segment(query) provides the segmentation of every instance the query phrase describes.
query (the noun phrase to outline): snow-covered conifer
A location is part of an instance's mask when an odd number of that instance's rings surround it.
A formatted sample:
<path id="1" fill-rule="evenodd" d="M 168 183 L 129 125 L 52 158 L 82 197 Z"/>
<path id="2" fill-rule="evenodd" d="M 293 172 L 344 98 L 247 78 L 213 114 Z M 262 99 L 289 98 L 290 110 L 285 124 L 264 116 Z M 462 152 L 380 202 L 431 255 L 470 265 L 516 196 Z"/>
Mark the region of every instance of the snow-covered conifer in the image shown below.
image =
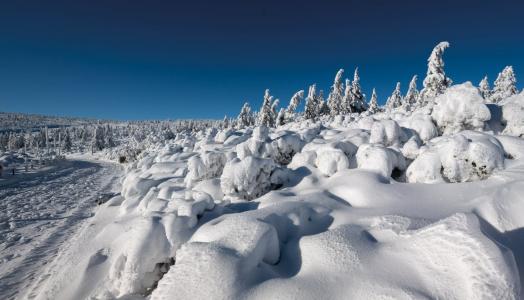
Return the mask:
<path id="1" fill-rule="evenodd" d="M 319 110 L 318 115 L 329 115 L 330 113 L 330 109 L 327 103 L 324 98 L 324 94 L 323 90 L 320 90 L 317 96 L 316 101 L 318 104 Z"/>
<path id="2" fill-rule="evenodd" d="M 479 90 L 481 94 L 484 99 L 489 100 L 491 95 L 491 92 L 489 84 L 487 75 L 480 81 L 479 86 Z"/>
<path id="3" fill-rule="evenodd" d="M 377 96 L 375 88 L 373 88 L 372 94 L 369 105 L 368 110 L 371 114 L 374 114 L 380 111 L 378 104 Z"/>
<path id="4" fill-rule="evenodd" d="M 306 98 L 305 110 L 304 114 L 306 119 L 310 119 L 314 120 L 318 117 L 319 109 L 319 103 L 316 102 L 317 98 L 316 91 L 316 84 L 312 84 L 314 85 L 309 86 L 308 95 Z"/>
<path id="5" fill-rule="evenodd" d="M 67 131 L 66 129 L 65 134 L 64 140 L 63 142 L 62 149 L 65 151 L 70 152 L 72 148 L 72 143 L 71 136 L 68 129 Z"/>
<path id="6" fill-rule="evenodd" d="M 365 100 L 364 94 L 362 92 L 360 84 L 360 79 L 358 71 L 358 68 L 356 68 L 354 74 L 354 78 L 352 83 L 351 94 L 351 99 L 352 101 L 350 105 L 351 107 L 352 112 L 357 112 L 359 113 L 364 111 L 367 110 L 367 104 Z"/>
<path id="7" fill-rule="evenodd" d="M 286 122 L 286 110 L 283 108 L 281 108 L 276 118 L 276 126 L 280 126 L 285 124 Z"/>
<path id="8" fill-rule="evenodd" d="M 504 99 L 516 94 L 517 94 L 516 81 L 515 75 L 512 66 L 506 66 L 503 71 L 499 73 L 497 78 L 495 82 L 493 92 L 490 98 L 493 103 L 497 103 Z"/>
<path id="9" fill-rule="evenodd" d="M 335 77 L 334 82 L 331 88 L 331 91 L 328 97 L 327 103 L 329 107 L 331 115 L 338 115 L 342 113 L 341 108 L 343 93 L 343 87 L 342 78 L 344 71 L 343 69 L 340 69 L 337 73 Z"/>
<path id="10" fill-rule="evenodd" d="M 393 110 L 401 106 L 402 104 L 402 97 L 400 89 L 400 82 L 397 82 L 395 89 L 392 93 L 390 97 L 388 97 L 386 104 L 386 109 L 389 111 Z"/>
<path id="11" fill-rule="evenodd" d="M 435 46 L 428 60 L 428 68 L 426 77 L 423 83 L 424 87 L 420 94 L 420 100 L 423 105 L 427 104 L 428 100 L 437 96 L 438 95 L 443 93 L 445 89 L 451 85 L 452 81 L 446 75 L 444 71 L 444 62 L 442 58 L 444 53 L 445 49 L 449 47 L 449 42 L 444 41 Z"/>
<path id="12" fill-rule="evenodd" d="M 296 111 L 301 101 L 304 97 L 304 90 L 300 90 L 293 95 L 291 99 L 287 109 L 287 113 L 290 115 L 293 115 Z"/>
<path id="13" fill-rule="evenodd" d="M 417 82 L 418 76 L 414 75 L 410 81 L 408 90 L 404 98 L 402 105 L 405 111 L 413 110 L 417 105 L 419 97 L 419 92 L 417 88 Z"/>
<path id="14" fill-rule="evenodd" d="M 345 86 L 344 95 L 342 100 L 341 109 L 343 114 L 348 114 L 352 112 L 351 107 L 352 100 L 351 85 L 351 81 L 348 79 L 347 78 L 345 82 Z"/>
<path id="15" fill-rule="evenodd" d="M 268 127 L 273 127 L 272 108 L 273 98 L 270 94 L 269 88 L 265 90 L 265 91 L 263 103 L 258 116 L 258 125 L 264 125 Z"/>
<path id="16" fill-rule="evenodd" d="M 237 118 L 236 125 L 239 128 L 244 128 L 248 126 L 252 125 L 251 122 L 252 115 L 251 114 L 251 109 L 250 104 L 246 102 L 242 107 L 240 113 Z"/>

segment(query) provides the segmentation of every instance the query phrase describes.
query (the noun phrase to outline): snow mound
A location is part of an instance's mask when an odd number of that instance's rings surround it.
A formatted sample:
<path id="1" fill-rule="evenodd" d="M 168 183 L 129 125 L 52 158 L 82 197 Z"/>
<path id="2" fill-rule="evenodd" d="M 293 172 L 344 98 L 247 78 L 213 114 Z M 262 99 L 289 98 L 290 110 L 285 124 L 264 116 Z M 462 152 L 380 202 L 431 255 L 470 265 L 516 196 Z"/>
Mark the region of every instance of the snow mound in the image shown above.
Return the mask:
<path id="1" fill-rule="evenodd" d="M 381 120 L 373 123 L 370 132 L 369 142 L 375 144 L 381 144 L 387 147 L 390 146 L 396 146 L 396 147 L 400 146 L 400 136 L 401 134 L 399 125 L 395 121 L 391 120 Z"/>
<path id="2" fill-rule="evenodd" d="M 504 149 L 498 140 L 486 134 L 468 131 L 448 137 L 443 137 L 435 139 L 430 143 L 423 153 L 418 156 L 408 168 L 406 172 L 408 182 L 435 183 L 444 180 L 451 182 L 462 182 L 479 180 L 487 178 L 493 171 L 503 169 L 504 165 Z"/>
<path id="3" fill-rule="evenodd" d="M 402 171 L 406 169 L 406 164 L 404 156 L 400 153 L 390 148 L 388 148 L 380 144 L 364 144 L 359 147 L 356 155 L 356 159 L 358 168 L 376 171 L 385 177 L 389 177 L 395 169 Z"/>
<path id="4" fill-rule="evenodd" d="M 507 125 L 504 129 L 503 134 L 522 137 L 524 134 L 524 93 L 521 93 L 510 97 L 504 100 L 502 110 L 502 121 Z"/>
<path id="5" fill-rule="evenodd" d="M 240 198 L 248 200 L 254 199 L 262 195 L 271 189 L 271 175 L 276 166 L 272 159 L 259 158 L 253 156 L 249 156 L 242 159 L 236 158 L 226 163 L 221 178 L 221 189 L 226 196 L 232 198 Z"/>
<path id="6" fill-rule="evenodd" d="M 420 139 L 425 143 L 438 135 L 438 131 L 432 120 L 430 116 L 420 113 L 414 113 L 411 117 L 407 118 L 401 123 L 402 127 L 411 129 L 415 131 L 418 135 Z"/>
<path id="7" fill-rule="evenodd" d="M 435 104 L 431 116 L 436 123 L 440 131 L 446 135 L 452 134 L 464 130 L 482 130 L 486 121 L 490 120 L 491 116 L 488 107 L 484 104 L 484 100 L 477 89 L 469 82 L 452 86 L 443 93 L 435 98 Z"/>

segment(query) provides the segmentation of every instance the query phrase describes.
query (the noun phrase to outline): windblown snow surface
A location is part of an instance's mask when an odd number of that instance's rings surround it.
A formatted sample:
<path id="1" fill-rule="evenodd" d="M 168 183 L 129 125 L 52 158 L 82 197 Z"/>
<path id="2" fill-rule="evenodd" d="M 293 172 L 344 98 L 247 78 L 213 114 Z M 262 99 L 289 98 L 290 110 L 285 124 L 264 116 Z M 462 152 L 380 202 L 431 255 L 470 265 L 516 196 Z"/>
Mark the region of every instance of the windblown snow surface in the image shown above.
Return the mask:
<path id="1" fill-rule="evenodd" d="M 484 103 L 469 83 L 453 87 L 436 99 L 434 107 L 409 113 L 399 111 L 368 116 L 357 114 L 315 121 L 299 120 L 276 128 L 213 129 L 195 134 L 180 134 L 172 141 L 151 146 L 138 161 L 127 168 L 121 193 L 102 206 L 76 239 L 76 245 L 54 262 L 56 271 L 31 294 L 37 299 L 379 299 L 520 299 L 521 282 L 519 275 L 524 269 L 524 142 L 522 138 L 524 115 L 514 111 L 524 107 L 524 95 L 515 96 L 500 105 Z"/>

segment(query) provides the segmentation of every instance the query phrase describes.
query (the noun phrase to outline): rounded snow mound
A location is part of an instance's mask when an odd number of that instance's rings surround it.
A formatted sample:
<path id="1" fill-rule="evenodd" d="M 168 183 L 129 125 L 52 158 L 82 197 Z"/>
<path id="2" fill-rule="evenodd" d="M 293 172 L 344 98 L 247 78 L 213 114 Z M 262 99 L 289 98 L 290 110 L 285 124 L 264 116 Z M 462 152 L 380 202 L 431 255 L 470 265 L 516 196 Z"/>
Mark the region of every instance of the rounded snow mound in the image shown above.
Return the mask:
<path id="1" fill-rule="evenodd" d="M 419 113 L 414 113 L 411 117 L 404 119 L 401 123 L 402 127 L 411 129 L 417 133 L 419 137 L 424 143 L 427 142 L 433 138 L 438 136 L 438 131 L 430 116 L 425 114 Z"/>
<path id="2" fill-rule="evenodd" d="M 447 137 L 442 137 L 434 139 L 423 149 L 421 149 L 421 154 L 411 163 L 406 172 L 407 182 L 434 183 L 447 181 L 450 182 L 462 182 L 479 180 L 487 178 L 493 171 L 503 169 L 504 165 L 504 149 L 497 139 L 489 135 L 478 132 L 465 131 L 459 134 Z"/>
<path id="3" fill-rule="evenodd" d="M 437 124 L 439 131 L 446 135 L 453 134 L 463 130 L 482 130 L 484 127 L 484 122 L 488 121 L 491 117 L 490 112 L 477 88 L 472 85 L 470 81 L 462 84 L 452 86 L 443 93 L 435 98 L 435 104 L 431 116 Z"/>
<path id="4" fill-rule="evenodd" d="M 405 170 L 406 164 L 404 156 L 400 153 L 390 148 L 388 148 L 380 144 L 364 144 L 359 147 L 356 155 L 356 159 L 358 168 L 376 171 L 385 177 L 389 177 L 395 169 L 401 171 Z"/>

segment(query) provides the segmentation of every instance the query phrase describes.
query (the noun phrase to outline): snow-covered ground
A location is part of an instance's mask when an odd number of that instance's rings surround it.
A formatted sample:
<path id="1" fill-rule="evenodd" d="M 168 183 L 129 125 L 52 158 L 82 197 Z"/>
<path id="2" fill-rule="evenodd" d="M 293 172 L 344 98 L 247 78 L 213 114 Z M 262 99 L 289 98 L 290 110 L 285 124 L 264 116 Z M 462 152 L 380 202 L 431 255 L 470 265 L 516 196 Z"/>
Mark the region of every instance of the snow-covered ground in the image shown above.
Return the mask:
<path id="1" fill-rule="evenodd" d="M 514 134 L 505 134 L 511 124 L 519 124 L 524 116 L 514 116 L 517 123 L 503 122 L 504 114 L 492 114 L 469 83 L 451 88 L 438 99 L 431 115 L 427 111 L 378 113 L 372 116 L 355 114 L 316 121 L 300 120 L 275 128 L 257 127 L 215 129 L 178 135 L 174 140 L 152 145 L 127 167 L 120 194 L 105 203 L 84 228 L 69 251 L 64 252 L 47 278 L 31 292 L 38 299 L 244 299 L 520 299 L 524 265 L 524 197 L 524 140 Z M 468 104 L 446 112 L 445 103 L 454 99 Z M 524 97 L 520 96 L 509 102 L 520 106 Z"/>
<path id="2" fill-rule="evenodd" d="M 93 215 L 96 209 L 98 196 L 104 193 L 113 193 L 118 190 L 118 177 L 121 172 L 120 166 L 113 164 L 85 161 L 65 160 L 31 174 L 24 174 L 0 183 L 0 299 L 21 298 L 23 294 L 30 294 L 33 288 L 38 286 L 38 282 L 50 275 L 53 271 L 45 268 L 58 256 L 60 252 L 69 247 L 70 239 L 85 220 Z"/>
<path id="3" fill-rule="evenodd" d="M 305 91 L 295 93 L 288 108 L 277 110 L 279 101 L 266 90 L 261 110 L 254 114 L 246 103 L 235 123 L 226 118 L 222 123 L 191 123 L 172 132 L 161 126 L 148 126 L 146 138 L 96 153 L 97 162 L 81 161 L 78 155 L 57 168 L 1 188 L 2 233 L 1 298 L 58 299 L 468 299 L 522 299 L 524 265 L 524 92 L 518 93 L 512 67 L 504 68 L 491 91 L 484 83 L 479 90 L 469 82 L 453 85 L 443 72 L 442 53 L 450 44 L 442 41 L 431 53 L 423 89 L 418 93 L 414 76 L 407 95 L 402 97 L 399 84 L 383 109 L 378 106 L 375 95 L 369 106 L 361 90 L 358 72 L 343 84 L 343 69 L 339 70 L 326 102 L 314 84 L 310 87 L 303 112 L 296 111 Z M 92 214 L 95 198 L 109 190 L 119 191 Z M 112 128 L 97 126 L 93 133 L 95 147 Z M 119 158 L 126 165 L 119 187 L 119 167 L 103 160 Z"/>

